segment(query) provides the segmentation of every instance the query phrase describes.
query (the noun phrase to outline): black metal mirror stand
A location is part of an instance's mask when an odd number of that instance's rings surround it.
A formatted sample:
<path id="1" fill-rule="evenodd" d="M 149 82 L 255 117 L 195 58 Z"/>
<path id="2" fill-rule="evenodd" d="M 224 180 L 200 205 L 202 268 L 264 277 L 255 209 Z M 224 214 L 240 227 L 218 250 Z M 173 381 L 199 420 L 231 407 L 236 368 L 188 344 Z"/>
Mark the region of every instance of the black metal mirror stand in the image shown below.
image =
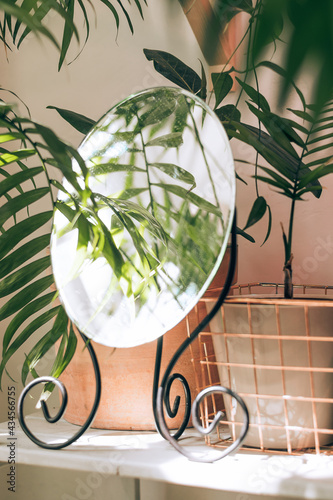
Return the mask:
<path id="1" fill-rule="evenodd" d="M 231 257 L 226 281 L 219 297 L 212 309 L 177 350 L 169 363 L 160 383 L 160 371 L 163 343 L 163 336 L 158 339 L 157 346 L 152 399 L 153 410 L 158 432 L 167 440 L 182 454 L 192 461 L 205 462 L 211 462 L 221 459 L 239 447 L 243 441 L 247 433 L 249 425 L 249 415 L 246 405 L 240 396 L 228 388 L 218 385 L 206 388 L 199 393 L 191 406 L 191 395 L 188 383 L 183 375 L 176 373 L 171 375 L 172 370 L 183 353 L 205 328 L 220 309 L 231 287 L 236 265 L 236 217 L 235 215 L 231 233 Z M 208 453 L 198 455 L 191 453 L 179 444 L 179 440 L 187 426 L 191 415 L 193 424 L 197 431 L 202 435 L 210 434 L 215 429 L 222 417 L 222 413 L 218 411 L 209 427 L 205 428 L 201 425 L 199 415 L 199 405 L 205 398 L 214 393 L 227 394 L 236 400 L 243 410 L 244 416 L 244 421 L 239 437 L 226 449 L 217 456 L 213 457 Z M 101 396 L 101 377 L 97 358 L 93 348 L 87 337 L 79 332 L 90 354 L 95 374 L 96 384 L 94 404 L 86 422 L 71 438 L 61 443 L 49 444 L 38 439 L 28 428 L 24 415 L 24 400 L 31 389 L 38 384 L 54 383 L 60 390 L 62 402 L 56 416 L 51 416 L 45 401 L 41 402 L 44 418 L 50 423 L 57 423 L 64 414 L 67 404 L 67 392 L 63 383 L 55 378 L 47 376 L 36 378 L 25 387 L 20 396 L 18 403 L 18 419 L 23 430 L 34 443 L 43 448 L 50 449 L 60 449 L 68 446 L 77 440 L 92 424 L 98 408 Z M 184 390 L 185 400 L 185 413 L 180 427 L 172 436 L 165 422 L 164 406 L 169 417 L 175 417 L 179 408 L 180 396 L 176 397 L 172 409 L 170 405 L 170 390 L 173 383 L 176 379 L 181 381 Z"/>

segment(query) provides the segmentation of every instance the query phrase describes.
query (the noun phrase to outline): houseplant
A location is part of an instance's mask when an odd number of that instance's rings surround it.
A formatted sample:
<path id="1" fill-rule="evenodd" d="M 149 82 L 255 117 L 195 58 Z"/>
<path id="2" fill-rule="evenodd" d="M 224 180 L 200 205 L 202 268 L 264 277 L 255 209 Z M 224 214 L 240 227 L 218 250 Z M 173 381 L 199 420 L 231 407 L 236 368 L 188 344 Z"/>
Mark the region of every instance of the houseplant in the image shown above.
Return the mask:
<path id="1" fill-rule="evenodd" d="M 255 429 L 245 441 L 252 446 L 293 449 L 319 446 L 332 441 L 332 431 L 325 435 L 325 429 L 332 429 L 331 409 L 332 401 L 330 370 L 332 354 L 332 346 L 330 328 L 332 312 L 331 301 L 317 299 L 313 303 L 307 300 L 284 301 L 268 297 L 229 298 L 223 308 L 223 320 L 217 317 L 211 326 L 214 333 L 222 332 L 226 334 L 221 339 L 214 335 L 216 356 L 221 356 L 221 382 L 244 395 L 250 407 Z M 328 74 L 320 95 L 315 94 L 316 105 L 309 104 L 297 86 L 292 84 L 300 99 L 301 109 L 286 109 L 281 113 L 272 113 L 271 106 L 260 91 L 260 83 L 265 77 L 265 73 L 257 73 L 264 68 L 275 71 L 285 79 L 286 85 L 282 84 L 282 99 L 286 99 L 285 90 L 290 84 L 289 76 L 296 67 L 290 67 L 290 62 L 295 56 L 291 49 L 287 70 L 270 61 L 254 60 L 259 38 L 273 32 L 277 44 L 277 36 L 281 31 L 268 30 L 256 21 L 262 17 L 271 21 L 270 27 L 281 21 L 281 16 L 270 18 L 273 2 L 255 2 L 251 13 L 246 66 L 244 70 L 245 80 L 236 77 L 242 94 L 251 100 L 246 102 L 251 114 L 256 117 L 257 124 L 243 122 L 239 109 L 239 97 L 233 100 L 238 105 L 222 103 L 233 87 L 232 75 L 238 68 L 225 68 L 224 73 L 212 75 L 215 98 L 215 111 L 222 121 L 231 139 L 237 139 L 251 146 L 257 154 L 254 164 L 254 178 L 257 196 L 244 230 L 268 213 L 268 229 L 264 242 L 269 237 L 273 214 L 265 197 L 260 194 L 260 181 L 270 185 L 290 202 L 290 212 L 287 231 L 282 226 L 282 236 L 285 253 L 283 268 L 285 280 L 284 287 L 284 299 L 293 299 L 292 272 L 292 248 L 296 206 L 309 193 L 319 199 L 322 188 L 318 180 L 332 172 L 332 103 L 331 98 L 332 80 Z M 172 54 L 156 50 L 145 50 L 146 57 L 154 62 L 155 69 L 173 82 L 183 87 L 189 86 L 194 92 L 201 88 L 199 75 Z M 299 412 L 297 399 L 305 397 L 312 408 Z M 293 355 L 293 343 L 307 350 L 304 359 L 296 349 Z M 247 77 L 252 69 L 256 85 L 249 85 Z M 296 2 L 291 2 L 291 20 L 295 19 Z M 296 386 L 290 386 L 286 378 L 292 372 Z M 325 22 L 314 28 L 316 32 L 324 31 Z M 300 30 L 300 19 L 296 19 L 296 35 Z M 252 386 L 247 383 L 254 371 L 254 381 Z M 281 361 L 269 357 L 272 350 Z M 316 380 L 316 370 L 324 378 L 320 381 Z M 227 408 L 229 421 L 234 410 Z M 278 343 L 284 336 L 285 347 Z M 280 15 L 283 9 L 274 4 Z M 315 340 L 322 335 L 322 344 Z M 259 379 L 256 364 L 262 373 Z M 271 374 L 277 373 L 278 382 Z M 283 315 L 289 316 L 286 324 Z M 288 339 L 294 330 L 295 337 Z M 287 405 L 283 398 L 291 400 Z M 242 421 L 237 414 L 236 422 Z M 297 62 L 301 63 L 305 53 Z M 227 355 L 233 356 L 231 363 Z M 325 321 L 318 320 L 325 315 Z M 274 398 L 280 401 L 274 405 Z M 320 400 L 324 403 L 319 409 Z M 267 378 L 269 386 L 264 385 Z M 258 384 L 262 386 L 258 393 Z"/>
<path id="2" fill-rule="evenodd" d="M 94 246 L 92 251 L 106 256 L 111 266 L 123 259 L 99 217 L 88 215 L 89 207 L 94 207 L 94 195 L 87 186 L 88 173 L 79 155 L 55 136 L 51 130 L 41 126 L 29 119 L 17 118 L 14 111 L 8 108 L 4 114 L 2 123 L 9 133 L 3 136 L 5 140 L 25 139 L 33 147 L 27 148 L 15 149 L 11 157 L 3 157 L 9 166 L 10 161 L 20 160 L 19 167 L 24 168 L 23 160 L 30 155 L 41 161 L 45 169 L 30 170 L 30 174 L 11 176 L 10 182 L 3 182 L 3 192 L 13 197 L 4 208 L 3 217 L 12 214 L 24 205 L 22 200 L 26 197 L 27 204 L 41 196 L 49 194 L 51 198 L 50 208 L 56 204 L 63 213 L 67 209 L 57 201 L 52 190 L 53 186 L 63 191 L 64 189 L 53 176 L 53 172 L 49 175 L 48 165 L 59 168 L 69 184 L 75 193 L 71 200 L 72 205 L 66 208 L 72 212 L 69 218 L 74 220 L 82 236 L 80 240 L 81 250 L 86 251 L 89 242 Z M 38 372 L 37 363 L 59 338 L 63 338 L 51 373 L 58 376 L 69 362 L 76 346 L 74 331 L 70 323 L 67 333 L 67 318 L 61 306 L 52 307 L 53 293 L 35 297 L 33 293 L 43 292 L 42 285 L 47 288 L 53 284 L 52 276 L 33 282 L 33 291 L 29 281 L 39 277 L 39 273 L 46 270 L 49 263 L 48 257 L 43 257 L 33 266 L 16 271 L 16 266 L 43 250 L 48 237 L 47 233 L 38 246 L 35 239 L 29 244 L 25 254 L 25 247 L 20 247 L 19 252 L 10 255 L 4 264 L 12 261 L 12 266 L 3 267 L 4 273 L 8 273 L 9 278 L 4 274 L 3 286 L 4 296 L 13 293 L 26 283 L 28 288 L 8 302 L 2 311 L 4 320 L 11 313 L 16 314 L 5 333 L 2 372 L 7 362 L 20 346 L 34 333 L 36 328 L 48 320 L 57 316 L 54 325 L 27 355 L 22 372 L 22 379 L 24 383 L 30 371 L 35 377 Z M 41 191 L 34 189 L 34 185 L 26 190 L 31 198 L 20 190 L 20 182 L 38 173 L 45 177 L 46 184 Z M 22 227 L 33 228 L 33 220 L 37 225 L 43 223 L 50 211 L 45 215 L 39 212 L 34 219 L 29 211 L 24 222 L 15 228 L 17 237 L 22 236 Z M 159 263 L 149 253 L 141 235 L 137 232 L 134 239 L 137 244 L 141 243 L 141 254 L 150 266 L 151 273 Z M 187 187 L 193 188 L 192 177 L 174 165 L 171 174 L 181 179 Z M 73 113 L 71 117 L 82 130 L 82 123 L 86 128 L 94 125 L 92 121 Z M 41 312 L 38 318 L 18 333 L 18 329 L 24 321 L 30 320 L 30 314 Z M 155 234 L 163 235 L 163 229 L 150 217 L 150 230 L 156 229 Z M 76 157 L 80 171 L 73 170 L 67 160 L 72 156 Z M 193 228 L 200 218 L 195 222 L 194 214 L 186 213 L 191 220 L 188 224 Z M 215 231 L 201 237 L 202 245 L 206 244 Z M 217 240 L 213 240 L 204 251 L 209 255 Z M 16 197 L 10 190 L 18 184 L 19 190 Z M 168 164 L 159 164 L 167 176 Z M 193 195 L 193 199 L 204 206 L 204 201 Z M 161 121 L 164 116 L 155 112 L 157 121 Z M 146 220 L 147 214 L 142 209 L 139 215 Z M 15 240 L 10 238 L 9 251 L 15 244 Z M 178 237 L 184 237 L 185 217 L 183 217 L 183 231 Z M 179 138 L 174 138 L 175 146 L 179 145 Z M 122 277 L 126 280 L 126 265 Z M 193 270 L 190 259 L 187 267 Z M 201 224 L 202 229 L 207 228 L 208 220 L 205 225 Z M 15 259 L 19 253 L 21 257 L 21 261 Z M 185 257 L 188 241 L 183 251 Z M 14 232 L 9 228 L 9 237 Z M 124 213 L 123 221 L 129 216 Z M 46 312 L 41 308 L 50 307 Z M 82 187 L 78 182 L 83 179 Z M 180 211 L 186 211 L 185 205 Z M 18 311 L 20 304 L 23 309 Z M 133 227 L 132 234 L 136 231 Z"/>
<path id="3" fill-rule="evenodd" d="M 252 213 L 250 221 L 257 220 L 259 216 L 257 215 L 263 212 L 263 207 L 268 206 L 263 203 L 263 201 L 260 197 L 259 200 L 256 204 L 255 209 Z M 2 3 L 6 8 L 8 12 L 12 12 L 13 14 L 13 10 L 9 9 L 13 9 L 12 2 L 2 2 Z M 65 42 L 64 41 L 63 47 L 69 46 L 68 45 L 69 38 L 68 31 L 67 30 L 67 34 L 64 38 Z M 252 6 L 251 2 L 243 2 L 244 4 L 244 10 L 249 11 L 250 3 L 252 8 Z M 237 113 L 234 108 L 227 108 L 229 109 L 225 109 L 225 111 L 232 109 L 233 112 Z M 91 123 L 91 122 L 84 120 L 88 124 L 88 128 L 90 127 Z M 229 2 L 220 2 L 221 6 L 228 3 Z M 260 145 L 256 140 L 256 144 L 256 145 L 259 150 Z M 26 15 L 22 17 L 22 21 L 28 17 Z M 58 143 L 52 143 L 52 146 L 56 146 L 58 145 Z M 31 367 L 32 373 L 33 373 L 34 366 Z M 55 156 L 56 156 L 57 151 L 57 147 L 56 147 Z M 51 148 L 51 144 L 48 144 L 48 147 Z M 228 80 L 227 76 L 224 80 Z M 256 139 L 256 137 L 253 139 L 252 137 L 252 141 Z M 25 373 L 27 373 L 26 367 L 25 369 Z M 39 28 L 40 27 L 37 23 L 37 27 Z M 275 143 L 274 146 L 273 150 L 275 150 Z M 73 30 L 69 31 L 73 33 Z M 36 26 L 34 25 L 36 24 L 32 25 L 30 26 Z M 73 5 L 73 2 L 70 4 Z M 51 3 L 49 4 L 47 5 L 51 5 Z M 64 15 L 65 17 L 65 13 L 63 13 Z M 68 25 L 66 26 L 70 26 L 70 24 Z M 223 93 L 223 89 L 221 92 Z M 244 137 L 245 143 L 246 141 Z M 43 31 L 42 28 L 41 31 Z"/>
<path id="4" fill-rule="evenodd" d="M 50 225 L 55 198 L 55 188 L 65 169 L 70 179 L 77 185 L 71 164 L 74 150 L 58 138 L 52 130 L 36 123 L 29 117 L 29 109 L 24 109 L 20 112 L 18 108 L 2 101 L 1 111 L 2 141 L 2 163 L 1 167 L 3 203 L 1 209 L 2 243 L 2 297 L 7 297 L 21 289 L 17 294 L 6 302 L 1 309 L 1 322 L 15 315 L 4 332 L 1 370 L 2 374 L 9 359 L 32 335 L 38 338 L 22 364 L 22 378 L 24 382 L 29 371 L 28 366 L 33 359 L 31 374 L 38 376 L 34 366 L 49 350 L 57 339 L 61 338 L 61 345 L 51 370 L 54 375 L 59 375 L 70 360 L 75 350 L 76 340 L 71 325 L 67 331 L 68 321 L 62 307 L 52 308 L 53 292 L 40 295 L 53 284 L 53 278 L 42 274 L 50 265 L 50 259 L 43 253 L 48 244 L 51 232 Z M 50 2 L 18 2 L 6 1 L 2 2 L 1 36 L 4 49 L 9 52 L 12 46 L 28 43 L 30 33 L 49 39 L 59 52 L 59 70 L 63 64 L 67 53 L 74 39 L 80 39 L 74 15 L 74 7 L 80 11 L 84 19 L 86 32 L 85 37 L 87 42 L 90 32 L 90 15 L 82 2 L 71 2 L 64 3 L 50 0 Z M 103 2 L 115 21 L 115 30 L 119 27 L 120 20 L 118 9 L 122 10 L 133 33 L 133 26 L 126 5 L 119 0 L 117 9 L 109 2 Z M 49 16 L 63 21 L 61 43 L 47 25 Z M 46 198 L 50 201 L 48 206 L 36 207 L 33 203 Z M 11 101 L 18 97 L 13 93 L 3 91 L 3 97 Z M 45 165 L 54 169 L 51 175 L 56 177 L 51 181 Z M 142 17 L 142 3 L 138 0 L 135 4 Z M 85 119 L 85 126 L 90 128 L 94 122 Z M 29 170 L 25 164 L 26 158 L 30 158 Z M 44 332 L 41 339 L 39 332 L 44 325 Z M 55 320 L 53 326 L 49 326 L 49 319 Z M 17 194 L 22 195 L 21 202 L 16 198 Z M 25 181 L 30 183 L 20 187 Z M 49 327 L 45 334 L 45 324 Z M 30 237 L 27 243 L 25 237 Z M 60 172 L 56 173 L 58 167 Z"/>

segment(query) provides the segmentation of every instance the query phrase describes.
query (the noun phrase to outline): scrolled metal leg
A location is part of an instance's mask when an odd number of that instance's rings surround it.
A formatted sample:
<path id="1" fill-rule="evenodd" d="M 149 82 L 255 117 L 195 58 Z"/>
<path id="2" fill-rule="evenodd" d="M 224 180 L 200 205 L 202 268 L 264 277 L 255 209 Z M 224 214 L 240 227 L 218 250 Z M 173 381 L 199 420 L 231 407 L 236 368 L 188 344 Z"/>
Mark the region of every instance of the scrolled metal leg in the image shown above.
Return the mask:
<path id="1" fill-rule="evenodd" d="M 238 448 L 245 437 L 249 426 L 249 417 L 246 405 L 240 396 L 229 389 L 221 386 L 215 386 L 205 389 L 197 396 L 192 409 L 192 420 L 194 416 L 194 425 L 200 434 L 207 434 L 213 431 L 221 418 L 221 411 L 216 415 L 213 424 L 207 429 L 203 429 L 199 422 L 198 413 L 199 403 L 209 394 L 215 392 L 225 393 L 236 399 L 243 409 L 245 418 L 240 437 L 226 450 L 216 458 L 206 455 L 196 456 L 190 453 L 177 443 L 177 439 L 181 435 L 178 431 L 177 437 L 171 435 L 165 421 L 164 410 L 165 405 L 167 410 L 166 397 L 168 394 L 169 382 L 171 373 L 175 365 L 183 353 L 209 323 L 221 307 L 229 291 L 233 278 L 236 265 L 236 215 L 233 222 L 231 249 L 231 259 L 225 284 L 219 297 L 212 309 L 177 350 L 169 364 L 162 379 L 160 387 L 154 389 L 154 394 L 156 394 L 156 402 L 154 405 L 154 411 L 157 428 L 163 437 L 167 440 L 181 453 L 192 461 L 207 462 L 212 462 L 220 459 Z"/>
<path id="2" fill-rule="evenodd" d="M 185 411 L 181 425 L 172 437 L 177 440 L 182 435 L 188 424 L 191 414 L 191 394 L 189 385 L 186 379 L 182 374 L 174 373 L 166 382 L 164 398 L 164 402 L 167 414 L 169 418 L 175 418 L 178 413 L 181 397 L 179 396 L 176 397 L 171 408 L 170 399 L 170 393 L 173 382 L 176 380 L 181 381 L 184 392 L 185 402 Z M 163 344 L 163 337 L 160 337 L 157 342 L 157 347 L 155 365 L 155 369 L 153 385 L 152 403 L 156 426 L 159 433 L 163 435 L 159 424 L 159 420 L 156 403 L 157 403 L 157 396 L 160 373 L 160 368 L 162 356 Z"/>
<path id="3" fill-rule="evenodd" d="M 68 446 L 74 442 L 86 431 L 93 421 L 98 408 L 101 396 L 101 379 L 99 366 L 95 352 L 88 338 L 83 333 L 79 332 L 88 350 L 92 360 L 96 382 L 96 390 L 94 402 L 92 409 L 86 421 L 80 429 L 69 439 L 61 443 L 53 444 L 45 443 L 35 436 L 29 429 L 24 416 L 24 400 L 31 389 L 35 386 L 42 383 L 54 383 L 60 390 L 62 398 L 60 408 L 55 416 L 50 416 L 46 401 L 41 403 L 44 417 L 51 424 L 58 422 L 63 415 L 66 409 L 68 400 L 67 391 L 63 383 L 54 377 L 46 376 L 37 378 L 32 381 L 23 389 L 18 402 L 18 418 L 22 429 L 25 433 L 34 443 L 43 448 L 48 449 L 60 449 Z"/>

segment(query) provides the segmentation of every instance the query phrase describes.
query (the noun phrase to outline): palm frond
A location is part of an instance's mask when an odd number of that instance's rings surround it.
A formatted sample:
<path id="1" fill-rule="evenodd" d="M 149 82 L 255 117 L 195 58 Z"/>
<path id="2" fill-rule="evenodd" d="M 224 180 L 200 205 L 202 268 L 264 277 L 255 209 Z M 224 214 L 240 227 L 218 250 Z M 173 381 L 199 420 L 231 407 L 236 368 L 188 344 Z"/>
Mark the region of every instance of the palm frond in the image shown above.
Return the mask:
<path id="1" fill-rule="evenodd" d="M 19 48 L 29 34 L 33 33 L 37 36 L 47 38 L 56 46 L 60 53 L 59 60 L 58 69 L 60 69 L 64 63 L 70 47 L 74 39 L 80 44 L 80 35 L 77 25 L 77 19 L 82 15 L 84 22 L 85 37 L 82 45 L 74 59 L 81 53 L 90 36 L 90 15 L 83 0 L 69 0 L 65 2 L 60 0 L 49 0 L 46 2 L 40 2 L 37 0 L 23 0 L 21 3 L 16 0 L 0 0 L 0 9 L 3 13 L 0 23 L 0 37 L 8 48 L 13 44 Z M 50 28 L 47 22 L 51 15 L 55 15 L 60 19 L 63 24 L 61 44 Z M 99 0 L 108 10 L 114 18 L 117 35 L 120 24 L 120 18 L 117 9 L 114 5 L 115 1 L 103 0 Z M 134 29 L 130 13 L 121 0 L 116 0 L 117 7 L 124 15 L 131 32 L 133 33 Z M 145 0 L 135 0 L 135 5 L 143 19 L 143 4 L 147 4 Z M 93 4 L 89 2 L 95 16 Z"/>

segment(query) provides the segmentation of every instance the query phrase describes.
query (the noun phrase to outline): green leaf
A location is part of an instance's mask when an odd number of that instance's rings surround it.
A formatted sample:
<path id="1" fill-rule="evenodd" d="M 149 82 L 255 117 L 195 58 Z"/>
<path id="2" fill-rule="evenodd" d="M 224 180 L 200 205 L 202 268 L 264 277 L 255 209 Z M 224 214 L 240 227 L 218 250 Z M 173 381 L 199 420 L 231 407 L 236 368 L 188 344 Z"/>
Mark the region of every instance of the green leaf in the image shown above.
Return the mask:
<path id="1" fill-rule="evenodd" d="M 74 332 L 73 327 L 71 322 L 70 329 L 68 337 L 64 334 L 63 338 L 67 338 L 67 343 L 66 350 L 63 356 L 59 358 L 57 356 L 54 364 L 51 370 L 51 376 L 55 377 L 59 377 L 63 372 L 71 361 L 76 350 L 77 344 L 77 338 Z"/>
<path id="2" fill-rule="evenodd" d="M 269 205 L 267 205 L 268 217 L 268 226 L 266 235 L 264 240 L 261 246 L 263 246 L 268 239 L 270 235 L 272 226 L 272 215 L 271 210 Z"/>
<path id="3" fill-rule="evenodd" d="M 63 33 L 62 43 L 59 61 L 58 66 L 58 72 L 61 68 L 65 58 L 74 33 L 72 29 L 74 18 L 74 8 L 75 4 L 74 0 L 67 0 L 66 6 L 68 15 L 70 16 L 71 24 L 67 22 L 65 23 Z"/>
<path id="4" fill-rule="evenodd" d="M 22 383 L 25 384 L 28 373 L 33 369 L 35 369 L 38 362 L 49 350 L 55 343 L 64 333 L 67 329 L 68 319 L 64 310 L 61 306 L 57 310 L 57 316 L 53 326 L 51 330 L 46 334 L 36 343 L 27 356 L 22 368 Z"/>
<path id="5" fill-rule="evenodd" d="M 38 214 L 30 216 L 27 220 L 24 220 L 18 223 L 14 226 L 8 229 L 5 233 L 0 236 L 0 260 L 9 252 L 19 243 L 25 238 L 30 235 L 35 231 L 43 226 L 48 222 L 49 222 L 53 215 L 53 211 L 48 211 L 46 212 L 42 212 Z"/>
<path id="6" fill-rule="evenodd" d="M 176 99 L 173 95 L 169 96 L 164 90 L 162 99 L 157 99 L 149 109 L 139 117 L 139 124 L 141 128 L 151 125 L 155 124 L 159 124 L 165 119 L 169 117 L 174 111 L 176 107 L 177 103 Z"/>
<path id="7" fill-rule="evenodd" d="M 257 90 L 249 85 L 245 82 L 236 77 L 236 79 L 239 84 L 242 88 L 256 105 L 265 112 L 270 112 L 270 107 L 267 101 L 263 95 Z"/>
<path id="8" fill-rule="evenodd" d="M 130 215 L 141 223 L 147 225 L 147 229 L 155 235 L 159 239 L 165 243 L 167 242 L 167 236 L 165 231 L 161 225 L 158 221 L 148 210 L 133 202 L 132 201 L 114 198 L 111 198 L 110 201 L 116 205 L 121 211 L 126 210 Z"/>
<path id="9" fill-rule="evenodd" d="M 22 209 L 37 201 L 46 195 L 50 193 L 49 188 L 38 188 L 32 191 L 29 191 L 12 199 L 2 206 L 0 216 L 0 227 L 12 216 L 18 212 Z"/>
<path id="10" fill-rule="evenodd" d="M 130 164 L 121 164 L 115 163 L 109 162 L 111 163 L 103 163 L 95 165 L 96 166 L 89 167 L 89 171 L 91 175 L 95 176 L 125 171 L 126 172 L 146 172 L 145 169 L 140 168 Z"/>
<path id="11" fill-rule="evenodd" d="M 315 118 L 311 115 L 305 111 L 297 110 L 289 108 L 288 109 L 288 110 L 298 117 L 310 123 L 315 123 Z"/>
<path id="12" fill-rule="evenodd" d="M 53 109 L 57 111 L 61 117 L 77 130 L 86 136 L 95 125 L 96 121 L 89 118 L 81 114 L 65 109 L 53 106 L 47 106 L 47 109 Z"/>
<path id="13" fill-rule="evenodd" d="M 240 122 L 241 117 L 241 113 L 240 112 L 236 107 L 236 106 L 232 104 L 229 104 L 222 107 L 214 110 L 221 122 L 232 121 Z"/>
<path id="14" fill-rule="evenodd" d="M 54 280 L 53 276 L 46 276 L 34 282 L 27 286 L 21 291 L 17 293 L 14 297 L 9 300 L 1 307 L 0 312 L 0 321 L 14 314 L 48 288 L 53 284 Z"/>
<path id="15" fill-rule="evenodd" d="M 18 186 L 23 182 L 32 178 L 42 172 L 43 172 L 43 167 L 36 167 L 34 168 L 26 169 L 25 171 L 10 175 L 11 176 L 6 179 L 0 182 L 0 196 L 4 195 L 5 193 Z"/>
<path id="16" fill-rule="evenodd" d="M 18 312 L 11 321 L 6 330 L 3 339 L 3 351 L 6 351 L 10 342 L 17 331 L 24 322 L 29 318 L 45 307 L 51 304 L 55 296 L 54 291 L 49 293 L 41 296 L 34 300 L 29 303 Z"/>
<path id="17" fill-rule="evenodd" d="M 41 34 L 46 37 L 58 48 L 60 48 L 55 38 L 51 32 L 46 28 L 43 25 L 37 17 L 31 14 L 20 6 L 15 5 L 12 0 L 0 0 L 0 8 L 7 14 L 14 17 L 24 24 L 28 29 L 29 33 L 31 31 L 38 35 Z"/>
<path id="18" fill-rule="evenodd" d="M 25 159 L 36 154 L 36 151 L 33 149 L 23 149 L 11 152 L 6 152 L 0 155 L 0 166 L 3 166 L 8 165 L 19 160 Z"/>
<path id="19" fill-rule="evenodd" d="M 19 139 L 24 140 L 24 135 L 19 132 L 15 132 L 11 131 L 12 132 L 0 134 L 0 143 L 10 142 L 10 141 Z"/>
<path id="20" fill-rule="evenodd" d="M 260 220 L 262 219 L 266 212 L 267 206 L 266 200 L 261 196 L 258 196 L 255 201 L 252 207 L 246 224 L 243 229 L 244 230 L 245 230 L 255 224 Z"/>
<path id="21" fill-rule="evenodd" d="M 214 109 L 216 109 L 224 98 L 226 97 L 232 88 L 233 84 L 233 80 L 229 73 L 224 72 L 220 73 L 212 73 L 211 77 L 213 85 L 215 96 L 215 104 Z"/>
<path id="22" fill-rule="evenodd" d="M 180 87 L 196 94 L 201 91 L 201 78 L 195 71 L 171 54 L 164 51 L 156 50 L 144 49 L 144 54 L 149 61 L 153 61 L 155 70 L 161 74 L 166 78 Z"/>
<path id="23" fill-rule="evenodd" d="M 21 268 L 15 272 L 6 277 L 1 280 L 0 285 L 0 298 L 11 294 L 15 292 L 30 282 L 44 271 L 50 266 L 50 257 L 48 256 L 37 260 Z"/>
<path id="24" fill-rule="evenodd" d="M 120 192 L 118 198 L 122 200 L 125 200 L 136 197 L 142 193 L 148 190 L 148 185 L 147 187 L 139 188 L 132 188 L 126 189 Z"/>
<path id="25" fill-rule="evenodd" d="M 191 173 L 180 167 L 174 164 L 166 163 L 151 163 L 148 165 L 157 168 L 168 175 L 174 179 L 184 182 L 191 185 L 191 190 L 196 186 L 196 182 L 194 177 Z"/>
<path id="26" fill-rule="evenodd" d="M 146 254 L 145 249 L 150 254 L 156 259 L 156 255 L 140 233 L 130 217 L 123 213 L 121 219 L 132 240 L 138 255 L 142 263 L 150 262 Z"/>
<path id="27" fill-rule="evenodd" d="M 122 255 L 116 246 L 109 230 L 105 225 L 105 224 L 100 221 L 102 231 L 105 239 L 102 251 L 103 255 L 111 267 L 118 279 L 123 278 L 122 272 L 124 261 Z"/>
<path id="28" fill-rule="evenodd" d="M 241 236 L 245 238 L 247 240 L 253 243 L 255 243 L 255 242 L 254 238 L 247 233 L 243 230 L 241 228 L 237 227 L 236 229 L 236 233 Z"/>
<path id="29" fill-rule="evenodd" d="M 204 67 L 201 61 L 200 60 L 201 70 L 201 91 L 200 89 L 199 97 L 201 97 L 201 99 L 206 100 L 207 96 L 207 80 L 205 72 Z"/>
<path id="30" fill-rule="evenodd" d="M 274 184 L 275 186 L 287 191 L 293 191 L 294 187 L 292 183 L 288 182 L 285 178 L 281 176 L 276 172 L 266 167 L 258 165 L 259 168 L 265 172 L 271 177 L 275 180 L 276 184 Z M 259 177 L 257 176 L 259 175 L 255 176 L 253 177 Z"/>
<path id="31" fill-rule="evenodd" d="M 9 346 L 7 350 L 3 353 L 2 360 L 0 367 L 0 381 L 2 376 L 3 371 L 8 361 L 12 355 L 16 353 L 19 348 L 30 338 L 32 334 L 42 326 L 47 323 L 57 314 L 59 309 L 62 306 L 57 306 L 59 307 L 52 308 L 39 316 L 39 317 L 33 320 L 18 336 Z"/>
<path id="32" fill-rule="evenodd" d="M 146 147 L 156 146 L 169 147 L 179 147 L 183 142 L 183 134 L 180 132 L 176 132 L 168 134 L 161 136 L 151 140 L 147 143 L 146 142 Z"/>
<path id="33" fill-rule="evenodd" d="M 239 138 L 244 142 L 254 147 L 268 162 L 272 166 L 281 174 L 291 181 L 294 182 L 300 179 L 310 171 L 310 169 L 283 149 L 277 142 L 265 132 L 261 131 L 254 127 L 234 122 L 232 122 L 234 126 L 239 132 Z M 322 195 L 320 189 L 312 194 L 318 198 Z M 238 134 L 232 131 L 228 132 L 234 137 L 238 137 Z M 313 185 L 320 187 L 320 183 L 314 180 Z"/>
<path id="34" fill-rule="evenodd" d="M 192 203 L 200 208 L 216 215 L 221 218 L 222 216 L 220 209 L 212 204 L 206 200 L 191 192 L 179 186 L 175 185 L 154 183 L 153 185 L 160 187 L 165 190 L 174 194 L 186 200 L 190 203 Z"/>
<path id="35" fill-rule="evenodd" d="M 50 235 L 46 234 L 36 238 L 19 247 L 19 248 L 1 261 L 0 275 L 0 279 L 7 275 L 14 270 L 33 257 L 42 250 L 46 248 L 50 243 Z"/>
<path id="36" fill-rule="evenodd" d="M 283 188 L 285 187 L 281 187 L 281 183 L 278 182 L 271 178 L 258 175 L 256 175 L 256 179 L 260 181 L 275 187 L 282 190 L 279 193 L 292 199 L 298 199 L 298 198 L 297 194 L 296 196 L 293 190 L 291 191 L 288 189 Z"/>
<path id="37" fill-rule="evenodd" d="M 322 165 L 318 167 L 304 176 L 300 181 L 298 184 L 298 189 L 300 189 L 304 188 L 320 178 L 327 175 L 331 173 L 333 173 L 333 165 L 331 164 L 329 165 Z"/>
<path id="38" fill-rule="evenodd" d="M 288 136 L 285 132 L 286 125 L 284 123 L 278 116 L 270 112 L 263 112 L 259 110 L 249 103 L 247 103 L 250 110 L 260 121 L 266 128 L 271 137 L 285 150 L 291 155 L 298 159 L 298 155 L 292 145 Z"/>

